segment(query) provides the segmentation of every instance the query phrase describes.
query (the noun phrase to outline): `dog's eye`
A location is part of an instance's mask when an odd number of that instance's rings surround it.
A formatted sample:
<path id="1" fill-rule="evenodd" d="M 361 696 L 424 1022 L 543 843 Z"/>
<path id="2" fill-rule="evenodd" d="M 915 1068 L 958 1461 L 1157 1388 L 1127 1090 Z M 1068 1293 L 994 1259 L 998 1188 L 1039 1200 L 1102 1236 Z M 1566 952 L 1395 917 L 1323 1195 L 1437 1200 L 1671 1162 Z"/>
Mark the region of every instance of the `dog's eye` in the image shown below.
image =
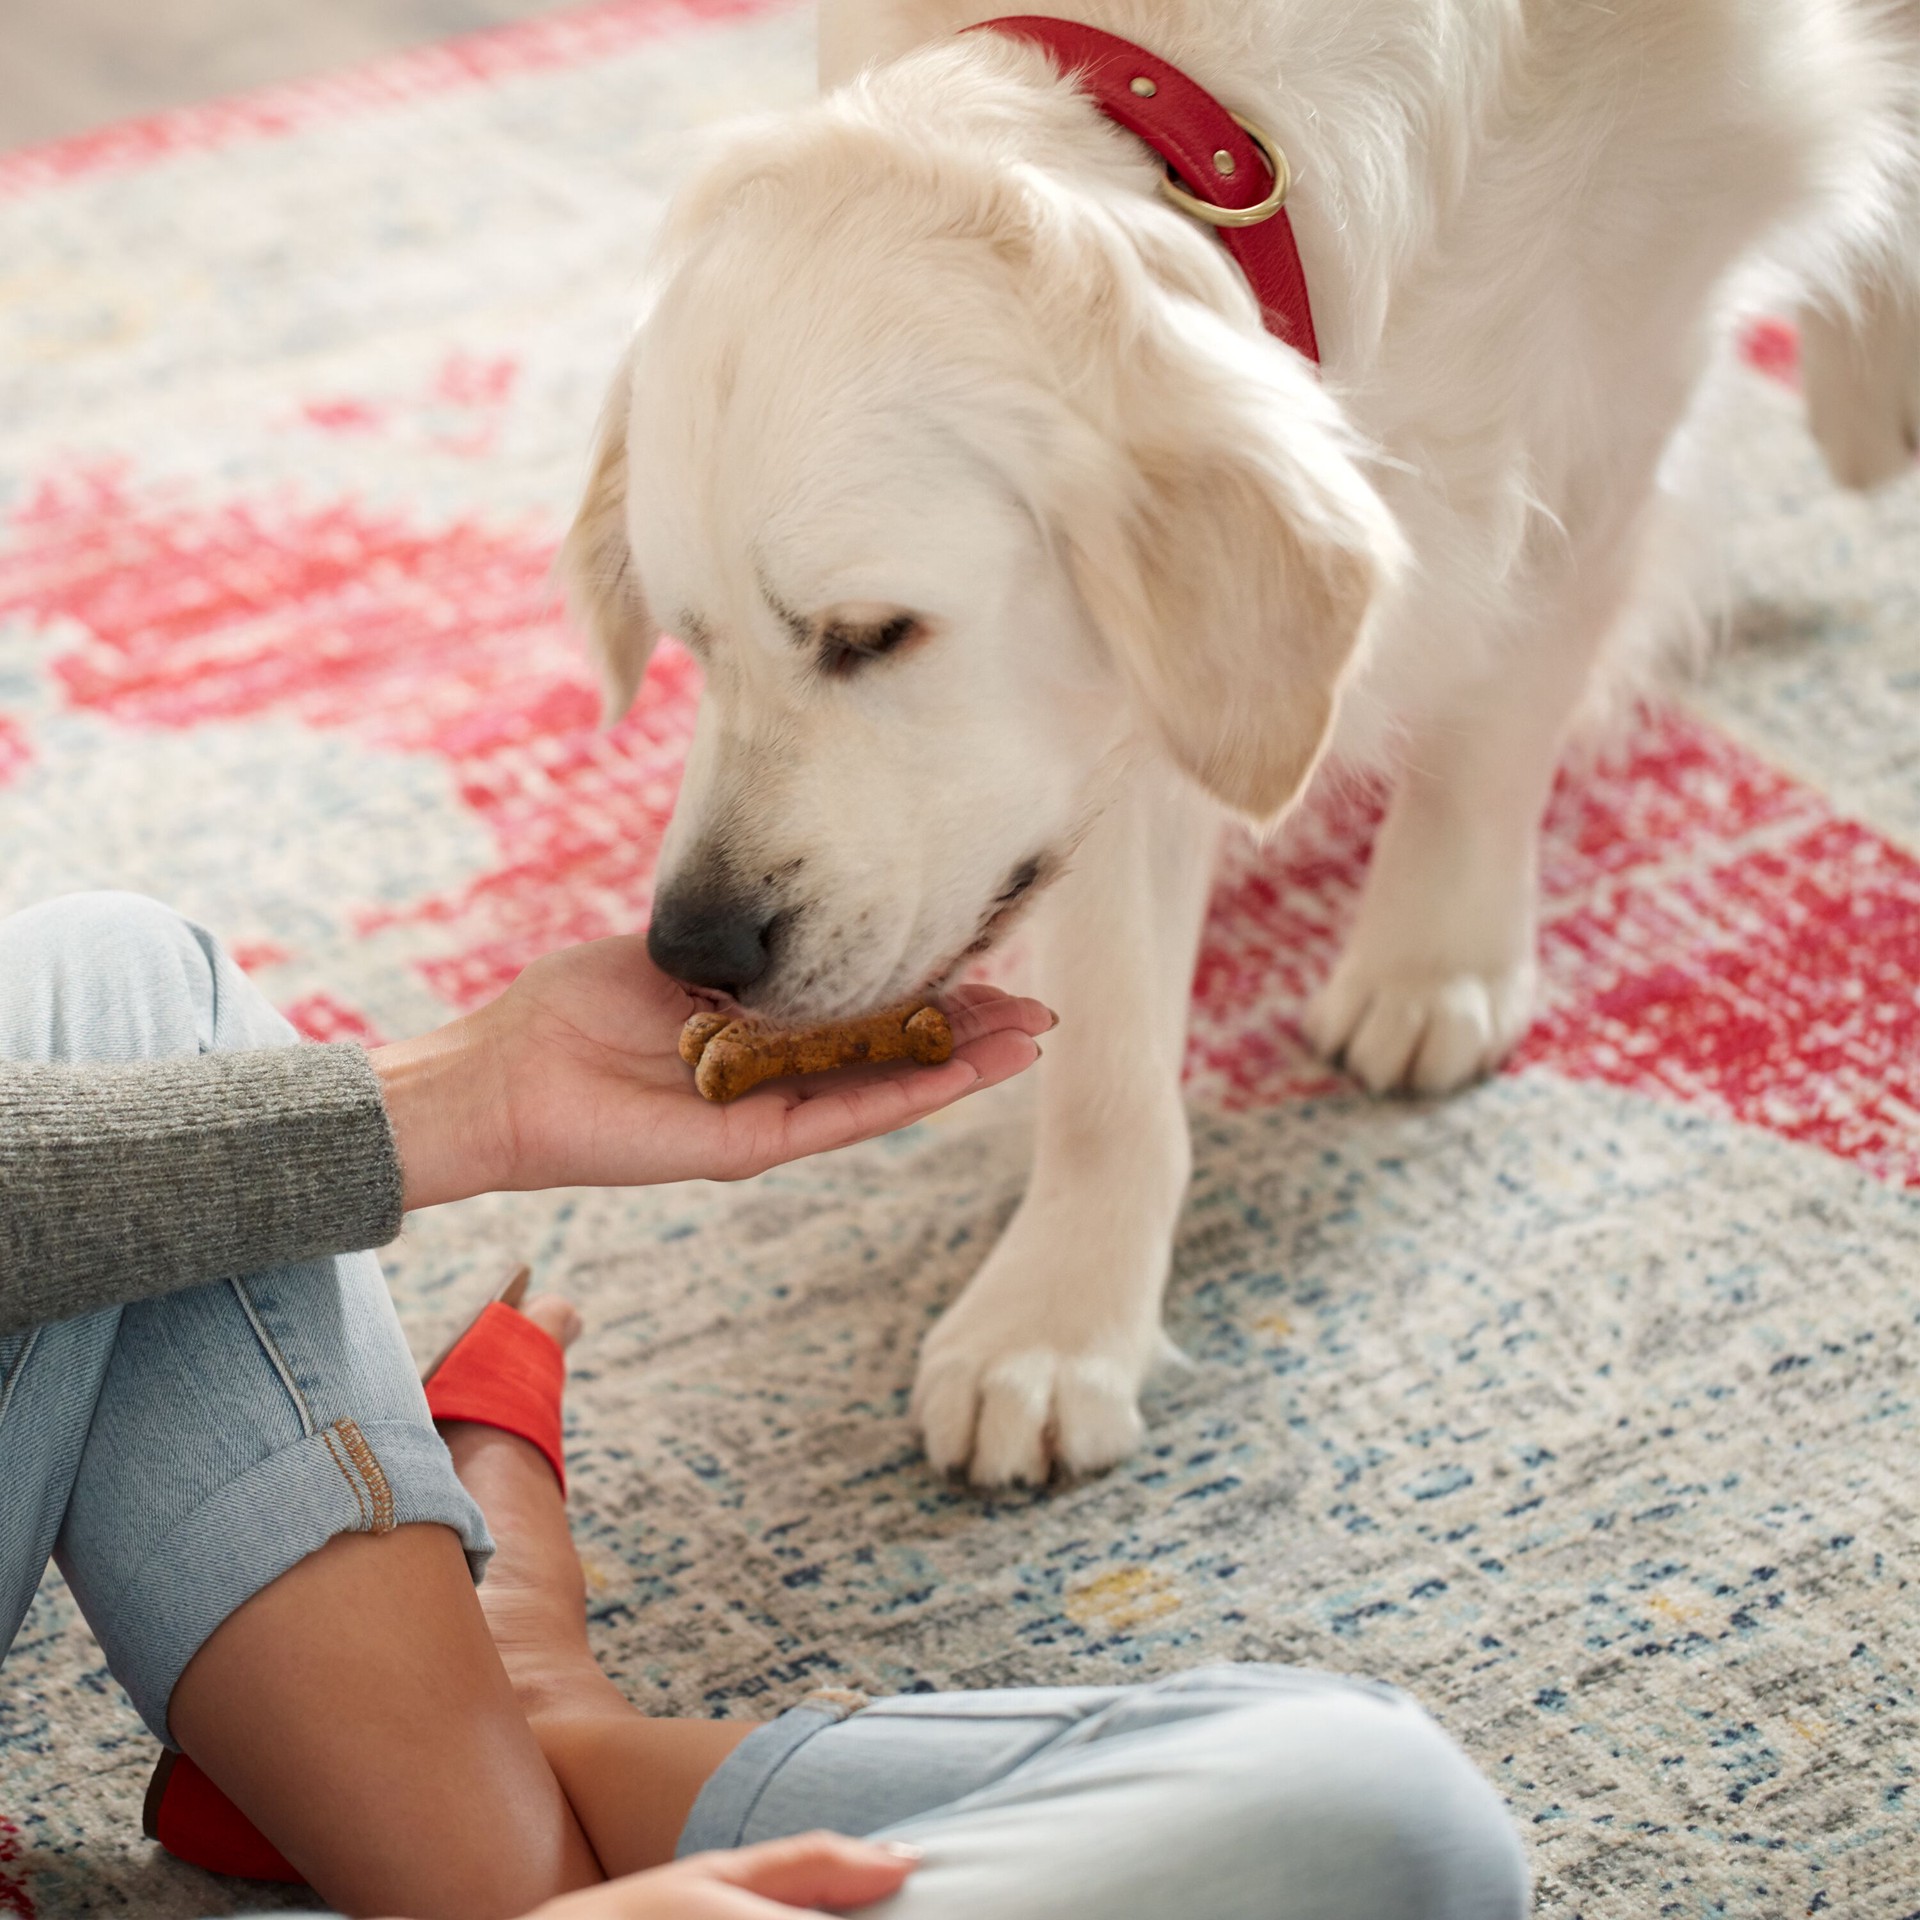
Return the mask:
<path id="1" fill-rule="evenodd" d="M 827 673 L 842 676 L 897 651 L 926 633 L 925 624 L 913 615 L 904 613 L 882 622 L 870 624 L 831 622 L 822 629 L 820 648 L 821 665 Z"/>

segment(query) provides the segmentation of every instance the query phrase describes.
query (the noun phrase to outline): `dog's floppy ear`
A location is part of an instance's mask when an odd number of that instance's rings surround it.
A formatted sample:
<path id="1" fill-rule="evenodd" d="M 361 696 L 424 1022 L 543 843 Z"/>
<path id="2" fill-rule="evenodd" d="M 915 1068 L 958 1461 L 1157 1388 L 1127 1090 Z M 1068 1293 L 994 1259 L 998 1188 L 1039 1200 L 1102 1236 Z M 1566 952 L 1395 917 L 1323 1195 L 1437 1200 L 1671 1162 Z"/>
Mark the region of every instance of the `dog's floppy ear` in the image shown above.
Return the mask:
<path id="1" fill-rule="evenodd" d="M 634 700 L 659 634 L 634 567 L 626 525 L 628 459 L 627 442 L 631 372 L 629 360 L 623 359 L 605 404 L 597 432 L 590 474 L 577 513 L 559 551 L 558 568 L 572 615 L 586 633 L 601 676 L 606 718 L 610 723 L 624 715 Z"/>
<path id="2" fill-rule="evenodd" d="M 1274 821 L 1305 785 L 1330 735 L 1340 693 L 1376 602 L 1399 561 L 1403 545 L 1392 517 L 1361 470 L 1337 407 L 1305 360 L 1241 330 L 1189 297 L 1135 285 L 1117 303 L 1123 322 L 1104 379 L 1096 374 L 1103 477 L 1082 470 L 1057 516 L 1082 599 L 1112 650 L 1147 727 L 1179 766 L 1220 801 L 1259 824 Z"/>

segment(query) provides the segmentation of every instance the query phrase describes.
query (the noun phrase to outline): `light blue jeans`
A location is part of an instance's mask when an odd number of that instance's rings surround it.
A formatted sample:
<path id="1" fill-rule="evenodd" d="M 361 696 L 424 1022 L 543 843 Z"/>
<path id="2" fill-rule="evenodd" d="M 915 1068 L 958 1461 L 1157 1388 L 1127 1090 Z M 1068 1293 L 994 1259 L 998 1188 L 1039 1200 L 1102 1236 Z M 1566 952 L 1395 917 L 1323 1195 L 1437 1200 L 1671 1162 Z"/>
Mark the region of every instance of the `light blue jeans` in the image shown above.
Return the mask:
<path id="1" fill-rule="evenodd" d="M 928 1863 L 878 1915 L 907 1920 L 1518 1920 L 1529 1904 L 1524 1859 L 1502 1802 L 1440 1728 L 1403 1695 L 1363 1681 L 1256 1666 L 1206 1668 L 1139 1688 L 1051 1688 L 881 1699 L 820 1695 L 751 1734 L 706 1784 L 681 1840 L 682 1853 L 818 1828 L 913 1839 Z M 12 1638 L 52 1552 L 137 1708 L 163 1740 L 172 1685 L 198 1646 L 232 1610 L 334 1534 L 436 1520 L 459 1532 L 478 1573 L 491 1544 L 434 1431 L 376 1262 L 365 1254 L 250 1276 L 0 1339 L 0 1646 Z M 81 894 L 0 922 L 0 1057 L 116 1061 L 291 1042 L 293 1035 L 206 933 L 147 900 Z"/>
<path id="2" fill-rule="evenodd" d="M 1374 1683 L 1262 1665 L 1203 1668 L 1137 1688 L 1055 1688 L 896 1696 L 863 1706 L 845 1696 L 819 1695 L 751 1734 L 705 1785 L 679 1842 L 682 1855 L 819 1828 L 915 1843 L 927 1859 L 899 1896 L 867 1911 L 880 1920 L 1391 1920 L 1518 1920 L 1529 1908 L 1528 1874 L 1517 1836 L 1498 1796 L 1436 1723 L 1404 1695 Z"/>
<path id="3" fill-rule="evenodd" d="M 455 1529 L 478 1573 L 492 1543 L 435 1430 L 376 1258 L 359 1254 L 260 1273 L 0 1336 L 0 1651 L 12 1642 L 50 1557 L 58 1562 L 115 1675 L 152 1731 L 165 1742 L 172 1688 L 194 1653 L 232 1611 L 334 1535 L 434 1521 Z M 138 895 L 72 894 L 0 921 L 0 1056 L 16 1060 L 117 1062 L 292 1044 L 298 1038 L 206 932 Z"/>

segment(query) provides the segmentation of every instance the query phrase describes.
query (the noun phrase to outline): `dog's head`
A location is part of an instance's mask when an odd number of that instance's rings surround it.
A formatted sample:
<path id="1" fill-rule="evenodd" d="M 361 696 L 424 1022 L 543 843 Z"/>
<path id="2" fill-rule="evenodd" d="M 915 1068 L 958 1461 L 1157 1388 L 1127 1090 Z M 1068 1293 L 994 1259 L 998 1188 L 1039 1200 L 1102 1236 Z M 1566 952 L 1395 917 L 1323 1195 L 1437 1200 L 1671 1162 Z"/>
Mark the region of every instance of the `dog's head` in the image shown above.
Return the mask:
<path id="1" fill-rule="evenodd" d="M 667 230 L 658 294 L 614 383 L 588 488 L 561 562 L 617 714 L 631 704 L 658 632 L 670 629 L 700 658 L 707 682 L 678 807 L 663 853 L 651 942 L 663 968 L 780 1017 L 831 1017 L 901 997 L 944 977 L 1064 864 L 1131 756 L 1156 751 L 1242 816 L 1270 822 L 1302 788 L 1319 754 L 1398 538 L 1313 370 L 1262 336 L 1247 293 L 1213 241 L 1139 191 L 1139 157 L 1021 49 L 941 51 L 905 62 L 778 128 L 747 136 L 684 198 Z M 1035 159 L 1056 149 L 1080 170 L 1073 187 Z"/>

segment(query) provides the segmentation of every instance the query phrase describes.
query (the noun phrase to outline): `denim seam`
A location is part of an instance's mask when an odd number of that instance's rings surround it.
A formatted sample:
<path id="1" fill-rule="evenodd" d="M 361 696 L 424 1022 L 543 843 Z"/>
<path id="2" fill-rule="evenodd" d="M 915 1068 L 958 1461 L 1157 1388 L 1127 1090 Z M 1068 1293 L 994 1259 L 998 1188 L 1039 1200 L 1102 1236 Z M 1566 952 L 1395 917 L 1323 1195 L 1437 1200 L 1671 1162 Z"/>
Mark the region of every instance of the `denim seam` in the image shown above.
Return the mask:
<path id="1" fill-rule="evenodd" d="M 358 1424 L 348 1417 L 335 1422 L 323 1435 L 331 1453 L 353 1490 L 367 1523 L 364 1531 L 377 1535 L 395 1531 L 394 1498 L 391 1485 L 377 1456 Z"/>
<path id="2" fill-rule="evenodd" d="M 394 1531 L 394 1498 L 392 1489 L 378 1456 L 356 1421 L 344 1417 L 336 1424 L 349 1453 L 368 1485 L 374 1506 L 374 1532 L 383 1533 Z"/>
<path id="3" fill-rule="evenodd" d="M 872 1704 L 870 1696 L 859 1690 L 843 1688 L 822 1688 L 814 1690 L 805 1696 L 799 1705 L 831 1715 L 837 1724 L 866 1709 Z"/>
<path id="4" fill-rule="evenodd" d="M 213 934 L 193 920 L 183 920 L 183 925 L 199 950 L 208 975 L 208 1043 L 200 1048 L 203 1053 L 221 1051 L 218 1037 L 222 1018 L 220 964 L 224 951 Z"/>
<path id="5" fill-rule="evenodd" d="M 41 1329 L 36 1325 L 28 1331 L 26 1339 L 13 1365 L 0 1383 L 0 1423 L 4 1422 L 17 1384 L 37 1343 Z"/>
<path id="6" fill-rule="evenodd" d="M 294 1379 L 291 1370 L 278 1345 L 266 1328 L 253 1303 L 244 1280 L 234 1279 L 228 1283 L 238 1300 L 264 1351 L 292 1401 L 301 1423 L 303 1437 L 310 1438 L 318 1431 L 306 1398 Z"/>
<path id="7" fill-rule="evenodd" d="M 370 1531 L 368 1509 L 363 1491 L 342 1454 L 335 1430 L 330 1428 L 323 1431 L 319 1436 L 334 1464 L 347 1484 L 358 1508 L 362 1524 L 358 1531 Z"/>
<path id="8" fill-rule="evenodd" d="M 792 1743 L 783 1752 L 761 1781 L 744 1810 L 734 1830 L 732 1845 L 739 1846 L 749 1828 L 760 1801 L 797 1753 L 819 1733 L 825 1731 L 825 1726 L 810 1730 L 803 1738 Z M 831 1720 L 828 1725 L 841 1724 Z"/>
<path id="9" fill-rule="evenodd" d="M 978 1711 L 899 1707 L 893 1703 L 911 1701 L 916 1697 L 910 1694 L 882 1696 L 879 1701 L 870 1701 L 869 1706 L 883 1709 L 875 1718 L 933 1723 L 959 1722 L 971 1725 L 1022 1722 L 1047 1722 L 1069 1731 L 1106 1710 L 1106 1704 L 1085 1714 L 1058 1711 L 1024 1710 L 1011 1706 L 1002 1711 L 984 1710 Z"/>

